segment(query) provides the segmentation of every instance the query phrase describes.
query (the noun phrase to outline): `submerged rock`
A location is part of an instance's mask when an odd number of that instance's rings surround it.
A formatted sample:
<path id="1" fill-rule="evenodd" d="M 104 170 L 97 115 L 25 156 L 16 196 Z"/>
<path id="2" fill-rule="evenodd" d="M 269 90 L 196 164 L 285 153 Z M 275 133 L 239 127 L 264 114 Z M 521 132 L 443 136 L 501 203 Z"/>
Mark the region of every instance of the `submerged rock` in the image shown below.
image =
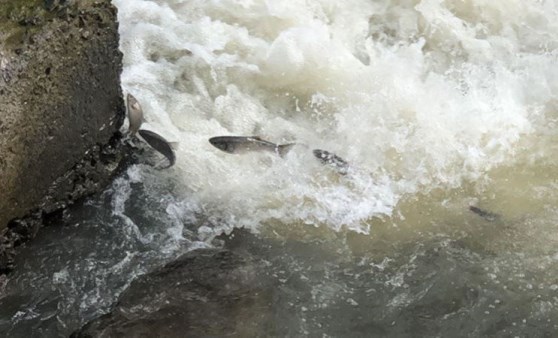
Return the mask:
<path id="1" fill-rule="evenodd" d="M 272 281 L 263 271 L 261 263 L 246 255 L 218 249 L 200 249 L 188 253 L 171 263 L 156 271 L 140 277 L 122 294 L 117 304 L 111 312 L 91 322 L 77 332 L 72 337 L 184 337 L 211 336 L 255 336 L 264 331 L 263 326 L 270 325 L 271 314 L 267 310 L 272 300 Z"/>
<path id="2" fill-rule="evenodd" d="M 0 242 L 0 271 L 9 265 L 10 249 L 16 241 L 31 238 L 36 231 L 35 222 L 81 197 L 97 191 L 108 183 L 121 162 L 124 153 L 121 148 L 119 129 L 125 116 L 120 84 L 122 56 L 118 48 L 119 40 L 115 9 L 109 0 L 57 1 L 28 0 L 24 1 L 6 1 L 0 5 L 0 112 L 0 232 L 4 229 L 3 238 Z M 34 216 L 10 222 L 11 233 L 6 233 L 6 227 L 10 221 L 30 214 Z"/>

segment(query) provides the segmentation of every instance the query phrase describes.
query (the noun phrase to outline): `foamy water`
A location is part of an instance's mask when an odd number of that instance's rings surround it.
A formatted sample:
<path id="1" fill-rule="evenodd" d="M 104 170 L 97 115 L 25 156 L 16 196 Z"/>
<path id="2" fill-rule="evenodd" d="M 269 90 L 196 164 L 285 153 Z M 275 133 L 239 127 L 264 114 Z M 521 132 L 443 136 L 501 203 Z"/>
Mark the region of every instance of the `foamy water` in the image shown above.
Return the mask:
<path id="1" fill-rule="evenodd" d="M 337 230 L 343 226 L 359 232 L 368 232 L 372 218 L 391 216 L 402 198 L 455 188 L 466 182 L 487 183 L 489 170 L 521 161 L 532 161 L 549 156 L 543 151 L 549 123 L 554 123 L 555 93 L 558 88 L 557 46 L 558 16 L 554 2 L 430 1 L 126 1 L 117 0 L 125 68 L 122 77 L 123 91 L 133 93 L 143 106 L 148 122 L 145 126 L 180 144 L 176 166 L 166 174 L 174 176 L 183 194 L 176 199 L 182 203 L 195 203 L 202 213 L 214 215 L 223 224 L 254 227 L 271 220 L 327 225 Z M 299 142 L 308 146 L 297 147 L 285 160 L 264 154 L 231 156 L 209 145 L 208 138 L 220 135 L 257 135 L 276 143 Z M 316 162 L 309 150 L 314 148 L 327 149 L 348 160 L 355 170 L 344 178 Z"/>
<path id="2" fill-rule="evenodd" d="M 142 126 L 178 143 L 176 166 L 162 171 L 145 164 L 133 165 L 101 196 L 67 211 L 67 227 L 43 229 L 36 240 L 19 249 L 17 266 L 0 301 L 0 332 L 8 336 L 66 336 L 110 308 L 132 280 L 189 250 L 220 244 L 235 245 L 265 266 L 262 277 L 274 279 L 273 302 L 256 310 L 274 323 L 260 323 L 264 331 L 253 331 L 257 320 L 227 313 L 237 332 L 249 336 L 521 336 L 555 336 L 558 331 L 558 168 L 558 51 L 558 3 L 551 1 L 426 0 L 422 1 L 244 0 L 141 1 L 113 0 L 119 11 L 121 46 L 124 56 L 123 91 L 132 93 L 141 103 L 147 122 Z M 274 143 L 300 142 L 284 159 L 267 152 L 232 156 L 210 145 L 208 138 L 223 135 L 257 135 Z M 318 162 L 310 152 L 315 148 L 332 151 L 352 164 L 346 176 Z M 473 204 L 498 215 L 490 221 L 467 210 Z M 214 240 L 216 235 L 244 226 L 258 235 L 235 232 L 231 238 Z"/>
<path id="3" fill-rule="evenodd" d="M 307 298 L 305 287 L 312 288 L 311 299 L 304 301 L 292 323 L 278 324 L 298 329 L 291 335 L 316 333 L 353 335 L 361 331 L 353 323 L 372 323 L 365 335 L 390 333 L 455 336 L 455 327 L 469 328 L 473 334 L 529 335 L 558 332 L 556 287 L 558 231 L 557 157 L 558 83 L 558 3 L 549 1 L 363 1 L 114 1 L 119 10 L 125 66 L 122 85 L 142 102 L 149 122 L 146 126 L 179 143 L 176 166 L 160 175 L 168 175 L 176 184 L 168 210 L 181 217 L 198 214 L 198 239 L 205 240 L 239 226 L 263 232 L 262 238 L 277 240 L 269 257 L 264 248 L 254 250 L 268 259 L 276 276 L 285 276 L 286 302 Z M 209 145 L 208 138 L 221 135 L 257 135 L 276 143 L 301 142 L 284 160 L 270 154 L 229 155 Z M 352 164 L 350 175 L 341 176 L 311 156 L 313 147 L 332 151 Z M 489 222 L 467 210 L 471 204 L 499 214 L 497 221 Z M 279 304 L 272 305 L 276 312 L 291 313 Z M 300 289 L 287 282 L 300 277 Z M 304 272 L 318 270 L 322 275 Z"/>

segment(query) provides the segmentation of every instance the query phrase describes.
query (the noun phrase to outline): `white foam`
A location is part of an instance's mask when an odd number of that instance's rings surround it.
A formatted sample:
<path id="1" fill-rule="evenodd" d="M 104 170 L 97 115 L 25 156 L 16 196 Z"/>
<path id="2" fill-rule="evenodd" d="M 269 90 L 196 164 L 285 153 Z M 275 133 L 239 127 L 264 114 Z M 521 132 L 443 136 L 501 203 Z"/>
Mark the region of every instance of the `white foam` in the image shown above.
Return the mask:
<path id="1" fill-rule="evenodd" d="M 113 1 L 119 9 L 121 45 L 124 55 L 123 90 L 131 92 L 142 103 L 149 127 L 170 140 L 180 141 L 176 164 L 170 175 L 178 176 L 180 184 L 178 202 L 166 211 L 180 219 L 180 206 L 196 205 L 200 213 L 214 217 L 205 227 L 257 226 L 269 220 L 325 224 L 337 229 L 344 227 L 367 233 L 371 217 L 390 215 L 402 196 L 459 186 L 464 180 L 477 180 L 493 168 L 517 159 L 518 144 L 546 126 L 544 114 L 556 114 L 544 108 L 552 102 L 558 85 L 554 36 L 558 34 L 556 7 L 549 2 L 495 2 L 486 0 L 456 1 L 426 0 L 415 6 L 415 2 L 353 0 L 341 2 L 332 0 L 234 1 Z M 216 135 L 257 135 L 278 143 L 297 141 L 336 153 L 358 168 L 357 173 L 343 178 L 315 162 L 307 148 L 299 147 L 284 160 L 269 154 L 234 156 L 219 151 L 206 141 Z M 524 156 L 542 156 L 536 150 Z"/>

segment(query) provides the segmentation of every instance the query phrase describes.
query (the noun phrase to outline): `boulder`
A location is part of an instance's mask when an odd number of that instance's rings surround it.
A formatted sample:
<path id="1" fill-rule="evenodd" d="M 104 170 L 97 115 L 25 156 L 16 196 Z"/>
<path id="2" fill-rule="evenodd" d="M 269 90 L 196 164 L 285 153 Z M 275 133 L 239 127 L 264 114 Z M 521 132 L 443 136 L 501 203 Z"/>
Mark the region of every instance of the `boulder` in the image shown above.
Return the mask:
<path id="1" fill-rule="evenodd" d="M 0 5 L 0 231 L 6 228 L 10 221 L 33 213 L 35 220 L 105 186 L 120 164 L 122 157 L 119 129 L 126 114 L 120 86 L 120 75 L 122 68 L 122 55 L 118 48 L 119 40 L 116 10 L 109 0 L 25 0 L 21 1 L 2 1 Z M 32 237 L 36 231 L 37 225 L 26 228 L 16 241 Z M 13 238 L 0 238 L 0 245 L 8 247 L 14 243 Z M 10 258 L 0 249 L 0 264 Z M 21 228 L 21 222 L 11 222 L 12 227 Z"/>
<path id="2" fill-rule="evenodd" d="M 156 271 L 139 277 L 130 286 L 120 297 L 118 302 L 111 312 L 89 323 L 71 337 L 188 337 L 256 336 L 261 332 L 265 332 L 264 327 L 273 323 L 270 305 L 273 300 L 273 283 L 271 278 L 265 274 L 262 263 L 247 255 L 219 249 L 200 249 L 188 253 Z"/>

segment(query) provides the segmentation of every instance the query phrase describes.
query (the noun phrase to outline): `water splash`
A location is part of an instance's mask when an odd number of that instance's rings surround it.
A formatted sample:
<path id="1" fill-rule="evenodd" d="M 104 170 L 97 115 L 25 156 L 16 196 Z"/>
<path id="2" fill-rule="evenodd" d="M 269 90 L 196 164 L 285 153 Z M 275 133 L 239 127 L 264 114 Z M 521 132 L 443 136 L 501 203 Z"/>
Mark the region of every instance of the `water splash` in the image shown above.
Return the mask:
<path id="1" fill-rule="evenodd" d="M 557 25 L 539 25 L 536 34 L 527 27 L 513 22 L 535 23 L 540 19 L 549 20 L 549 2 L 500 6 L 481 0 L 464 3 L 449 1 L 393 2 L 347 1 L 306 1 L 192 1 L 114 2 L 118 7 L 125 67 L 122 79 L 124 90 L 132 92 L 142 101 L 149 123 L 147 127 L 181 143 L 175 174 L 186 192 L 206 210 L 235 225 L 253 227 L 271 220 L 324 224 L 337 229 L 344 227 L 367 233 L 370 219 L 391 214 L 402 197 L 434 190 L 456 188 L 466 181 L 481 181 L 491 169 L 514 161 L 520 151 L 517 145 L 537 132 L 542 106 L 554 100 L 550 90 L 558 88 L 551 66 L 556 58 L 543 36 L 557 33 Z M 264 156 L 233 157 L 212 148 L 206 139 L 219 135 L 259 135 L 278 143 L 296 141 L 335 152 L 362 170 L 359 176 L 340 180 L 312 162 L 304 148 L 284 162 Z M 538 45 L 532 40 L 541 37 Z"/>

